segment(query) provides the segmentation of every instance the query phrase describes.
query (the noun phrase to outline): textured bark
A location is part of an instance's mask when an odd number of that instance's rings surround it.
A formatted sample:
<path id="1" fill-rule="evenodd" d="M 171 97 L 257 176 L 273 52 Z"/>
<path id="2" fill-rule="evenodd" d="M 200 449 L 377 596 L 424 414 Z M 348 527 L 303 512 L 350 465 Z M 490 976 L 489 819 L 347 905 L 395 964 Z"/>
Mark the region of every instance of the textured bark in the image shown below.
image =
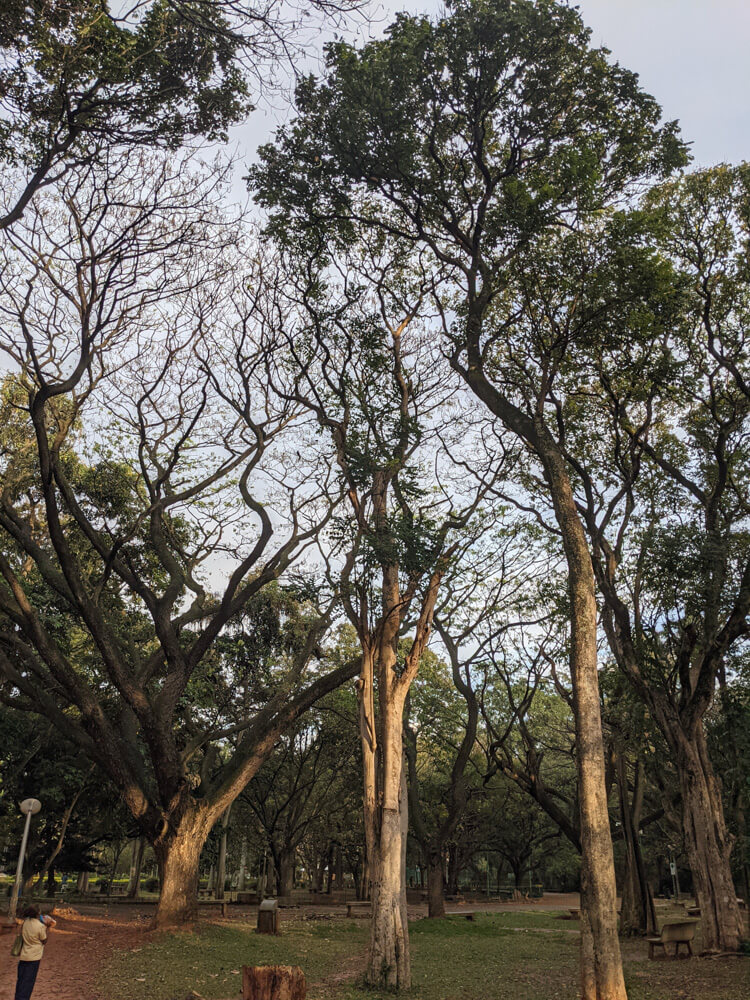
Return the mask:
<path id="1" fill-rule="evenodd" d="M 301 968 L 288 966 L 259 966 L 255 967 L 243 966 L 243 1000 L 306 1000 L 306 985 L 304 973 Z"/>
<path id="2" fill-rule="evenodd" d="M 277 870 L 277 889 L 280 897 L 291 897 L 294 886 L 295 856 L 295 851 L 292 849 L 279 851 Z"/>
<path id="3" fill-rule="evenodd" d="M 410 986 L 410 975 L 408 926 L 405 908 L 402 904 L 402 869 L 402 848 L 401 815 L 399 809 L 385 808 L 382 812 L 380 836 L 378 840 L 377 862 L 374 866 L 372 890 L 372 911 L 370 953 L 366 978 L 369 985 L 384 989 L 401 989 Z"/>
<path id="4" fill-rule="evenodd" d="M 178 828 L 170 828 L 167 835 L 153 844 L 158 866 L 161 890 L 159 902 L 153 922 L 155 928 L 173 927 L 193 922 L 197 917 L 198 905 L 199 859 L 208 831 L 201 817 L 189 814 L 184 817 Z"/>
<path id="5" fill-rule="evenodd" d="M 571 485 L 561 457 L 551 448 L 541 448 L 542 456 L 558 523 L 561 529 L 568 570 L 568 586 L 571 610 L 570 666 L 573 685 L 582 854 L 582 908 L 581 944 L 583 1000 L 625 1000 L 626 996 L 618 934 L 614 861 L 609 822 L 597 665 L 597 614 L 593 568 L 583 527 L 577 513 Z M 544 440 L 545 431 L 541 427 L 539 437 Z"/>
<path id="6" fill-rule="evenodd" d="M 626 766 L 622 754 L 617 755 L 617 774 L 621 819 L 625 851 L 625 868 L 623 880 L 620 929 L 623 935 L 642 935 L 655 933 L 657 929 L 656 918 L 651 890 L 648 882 L 638 834 L 638 826 L 640 822 L 642 778 L 640 764 L 636 768 L 636 780 L 632 805 L 629 797 Z"/>
<path id="7" fill-rule="evenodd" d="M 703 728 L 699 721 L 690 740 L 681 729 L 675 735 L 675 763 L 679 776 L 683 807 L 683 828 L 688 859 L 693 877 L 695 895 L 701 911 L 702 948 L 709 953 L 734 952 L 739 949 L 743 928 L 730 866 L 732 840 L 726 829 L 720 789 L 708 756 Z"/>
<path id="8" fill-rule="evenodd" d="M 433 853 L 428 860 L 428 917 L 437 918 L 445 916 L 444 873 L 442 855 Z"/>

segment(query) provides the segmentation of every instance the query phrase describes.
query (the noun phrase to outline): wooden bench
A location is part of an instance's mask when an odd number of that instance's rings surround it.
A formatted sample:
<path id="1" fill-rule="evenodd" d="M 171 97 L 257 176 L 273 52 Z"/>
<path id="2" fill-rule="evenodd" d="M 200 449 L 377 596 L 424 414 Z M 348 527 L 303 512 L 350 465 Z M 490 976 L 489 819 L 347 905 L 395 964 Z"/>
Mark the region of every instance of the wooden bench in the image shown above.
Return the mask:
<path id="1" fill-rule="evenodd" d="M 669 942 L 675 944 L 674 958 L 678 958 L 680 946 L 684 945 L 687 951 L 687 957 L 693 954 L 691 943 L 694 938 L 697 921 L 693 920 L 666 922 L 662 927 L 659 935 L 648 936 L 647 940 L 649 947 L 649 959 L 655 959 L 655 949 L 660 946 L 664 951 L 665 956 L 670 957 L 666 946 Z"/>
<path id="2" fill-rule="evenodd" d="M 371 916 L 372 909 L 370 901 L 351 901 L 346 904 L 347 908 L 347 917 L 349 918 L 357 916 L 362 916 L 367 917 Z"/>
<path id="3" fill-rule="evenodd" d="M 700 917 L 701 912 L 700 906 L 696 905 L 695 906 L 687 907 L 687 912 L 690 917 Z M 746 904 L 744 899 L 740 897 L 737 897 L 737 905 L 741 912 L 742 911 L 746 910 Z"/>

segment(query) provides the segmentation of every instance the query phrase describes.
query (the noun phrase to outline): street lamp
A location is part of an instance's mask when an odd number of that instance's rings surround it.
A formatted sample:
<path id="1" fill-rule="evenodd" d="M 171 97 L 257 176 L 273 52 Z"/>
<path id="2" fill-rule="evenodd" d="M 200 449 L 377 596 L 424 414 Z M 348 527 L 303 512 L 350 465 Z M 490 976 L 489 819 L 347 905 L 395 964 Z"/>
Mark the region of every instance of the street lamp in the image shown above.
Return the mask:
<path id="1" fill-rule="evenodd" d="M 25 824 L 18 861 L 15 882 L 9 908 L 9 918 L 14 920 L 16 915 L 17 904 L 21 889 L 23 863 L 25 855 L 29 832 L 30 827 L 31 817 L 40 811 L 41 807 L 41 801 L 33 798 L 24 799 L 20 804 L 20 810 L 26 817 Z"/>

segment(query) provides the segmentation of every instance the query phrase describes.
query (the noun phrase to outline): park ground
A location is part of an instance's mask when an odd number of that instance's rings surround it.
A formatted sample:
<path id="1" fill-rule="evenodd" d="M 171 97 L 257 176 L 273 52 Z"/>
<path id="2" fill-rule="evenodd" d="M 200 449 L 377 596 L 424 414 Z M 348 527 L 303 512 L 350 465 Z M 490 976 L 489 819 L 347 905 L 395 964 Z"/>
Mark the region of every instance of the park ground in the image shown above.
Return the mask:
<path id="1" fill-rule="evenodd" d="M 148 930 L 148 913 L 115 906 L 106 911 L 84 906 L 82 912 L 64 911 L 47 947 L 36 990 L 39 1000 L 180 1000 L 202 997 L 206 1000 L 235 1000 L 239 996 L 242 964 L 289 964 L 302 966 L 308 978 L 308 1000 L 382 1000 L 381 995 L 362 988 L 359 983 L 364 963 L 367 940 L 367 920 L 346 918 L 343 908 L 297 908 L 284 911 L 281 937 L 255 935 L 256 913 L 248 908 L 225 919 L 203 919 L 193 931 L 154 934 Z M 576 900 L 544 900 L 535 905 L 491 905 L 469 922 L 460 911 L 441 921 L 426 920 L 421 909 L 415 906 L 411 926 L 413 984 L 408 1000 L 573 1000 L 577 999 L 578 927 L 565 906 Z M 646 942 L 637 939 L 622 941 L 630 1000 L 747 1000 L 750 995 L 750 958 L 714 959 L 648 960 Z M 0 964 L 0 1000 L 12 1000 L 15 961 Z M 659 918 L 677 915 L 663 907 Z"/>

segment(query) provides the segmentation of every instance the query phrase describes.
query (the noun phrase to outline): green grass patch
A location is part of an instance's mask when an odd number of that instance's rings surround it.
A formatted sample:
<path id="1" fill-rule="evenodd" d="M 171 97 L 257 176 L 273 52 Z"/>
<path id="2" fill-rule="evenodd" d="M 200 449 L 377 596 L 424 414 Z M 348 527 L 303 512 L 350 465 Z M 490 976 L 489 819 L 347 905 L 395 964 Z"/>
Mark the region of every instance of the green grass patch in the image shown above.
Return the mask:
<path id="1" fill-rule="evenodd" d="M 209 1000 L 238 997 L 243 964 L 299 964 L 307 975 L 309 1000 L 392 1000 L 392 996 L 363 988 L 359 981 L 368 935 L 368 922 L 340 919 L 284 922 L 280 938 L 254 934 L 252 923 L 205 925 L 197 931 L 159 936 L 138 950 L 115 955 L 100 983 L 105 1000 L 182 1000 L 193 989 Z M 421 920 L 411 924 L 413 988 L 403 996 L 413 1000 L 576 1000 L 578 994 L 578 936 L 575 922 L 561 920 L 557 914 L 542 911 L 475 915 L 473 922 L 458 914 L 439 921 Z M 644 941 L 624 941 L 625 968 L 630 1000 L 747 1000 L 750 964 L 747 960 L 647 962 Z"/>

